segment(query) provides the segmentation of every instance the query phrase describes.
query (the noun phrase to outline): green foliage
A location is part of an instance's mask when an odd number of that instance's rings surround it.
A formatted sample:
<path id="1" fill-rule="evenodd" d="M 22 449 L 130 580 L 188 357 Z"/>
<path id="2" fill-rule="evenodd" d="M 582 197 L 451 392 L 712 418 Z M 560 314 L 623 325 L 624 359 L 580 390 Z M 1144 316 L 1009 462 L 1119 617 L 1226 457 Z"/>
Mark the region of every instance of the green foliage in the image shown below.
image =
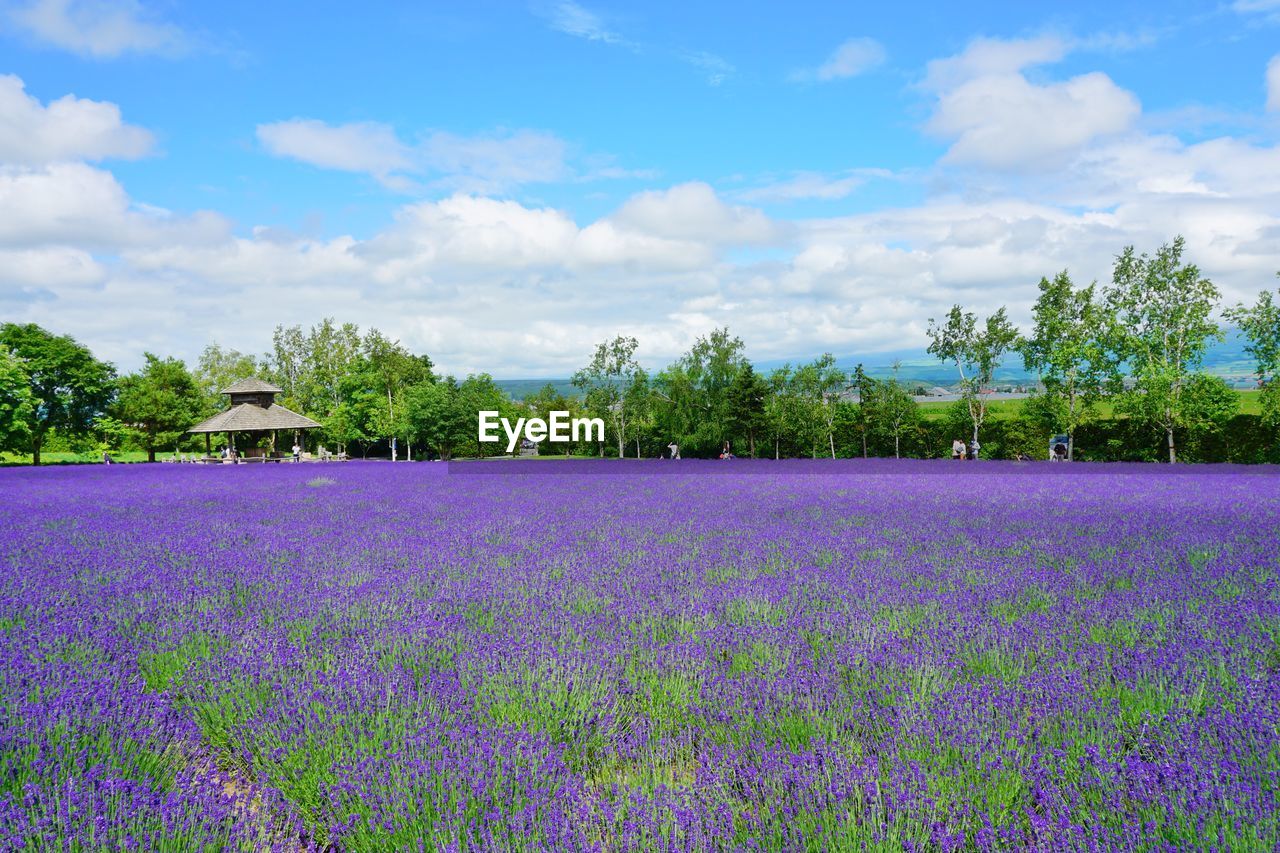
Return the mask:
<path id="1" fill-rule="evenodd" d="M 1247 307 L 1241 304 L 1225 312 L 1226 317 L 1240 328 L 1247 340 L 1245 351 L 1255 359 L 1257 377 L 1262 390 L 1260 396 L 1264 422 L 1274 428 L 1280 428 L 1280 308 L 1269 291 L 1261 291 L 1254 306 Z"/>
<path id="2" fill-rule="evenodd" d="M 1001 307 L 979 327 L 976 316 L 971 312 L 964 312 L 960 305 L 954 305 L 941 325 L 930 317 L 928 333 L 931 342 L 927 351 L 942 360 L 954 362 L 958 370 L 963 397 L 972 425 L 972 438 L 976 441 L 987 414 L 987 402 L 985 394 L 991 390 L 993 375 L 1006 353 L 1017 346 L 1020 340 L 1017 330 L 1007 318 L 1005 308 Z"/>
<path id="3" fill-rule="evenodd" d="M 1115 372 L 1107 352 L 1105 337 L 1105 310 L 1095 299 L 1095 284 L 1076 290 L 1066 269 L 1051 280 L 1042 277 L 1039 285 L 1040 295 L 1033 309 L 1034 327 L 1032 334 L 1020 343 L 1026 370 L 1038 372 L 1045 388 L 1042 413 L 1053 418 L 1047 424 L 1051 430 L 1063 430 L 1068 436 L 1068 459 L 1072 458 L 1072 438 L 1079 425 L 1088 419 L 1102 391 L 1105 378 Z"/>
<path id="4" fill-rule="evenodd" d="M 31 438 L 30 426 L 34 415 L 34 403 L 29 376 L 22 361 L 9 350 L 7 346 L 0 345 L 0 450 L 14 450 L 29 447 Z"/>
<path id="5" fill-rule="evenodd" d="M 715 456 L 722 450 L 724 442 L 733 438 L 729 389 L 742 366 L 747 363 L 743 342 L 724 328 L 698 339 L 688 353 L 654 378 L 656 429 L 669 440 L 675 440 L 691 455 Z"/>
<path id="6" fill-rule="evenodd" d="M 1110 326 L 1107 337 L 1116 363 L 1127 365 L 1132 383 L 1123 389 L 1117 385 L 1119 411 L 1150 422 L 1165 432 L 1170 462 L 1176 462 L 1175 430 L 1189 424 L 1190 409 L 1183 394 L 1211 339 L 1223 337 L 1211 317 L 1220 293 L 1195 265 L 1181 262 L 1185 243 L 1179 236 L 1172 244 L 1160 247 L 1155 257 L 1136 255 L 1131 245 L 1117 258 L 1113 273 L 1113 283 L 1106 295 Z"/>
<path id="7" fill-rule="evenodd" d="M 203 402 L 203 414 L 207 417 L 218 413 L 225 407 L 226 399 L 222 391 L 237 381 L 246 378 L 264 378 L 265 368 L 255 357 L 232 349 L 224 349 L 216 342 L 206 346 L 199 358 L 193 374 L 193 378 L 201 394 Z"/>
<path id="8" fill-rule="evenodd" d="M 588 411 L 611 425 L 616 441 L 619 458 L 624 455 L 624 445 L 629 437 L 628 426 L 639 414 L 636 410 L 644 408 L 647 395 L 644 374 L 634 357 L 639 342 L 633 337 L 621 335 L 598 345 L 590 363 L 572 376 L 572 384 L 583 392 Z M 602 442 L 599 449 L 602 456 L 604 450 Z"/>
<path id="9" fill-rule="evenodd" d="M 474 438 L 476 423 L 474 418 L 469 416 L 461 401 L 456 381 L 451 376 L 439 382 L 412 386 L 406 392 L 404 402 L 404 417 L 407 431 L 412 440 L 425 446 L 440 458 L 447 460 Z"/>
<path id="10" fill-rule="evenodd" d="M 181 360 L 170 358 L 161 359 L 150 353 L 145 353 L 145 367 L 141 372 L 120 378 L 113 414 L 123 427 L 148 454 L 148 461 L 155 461 L 156 449 L 163 447 L 173 447 L 183 436 L 184 432 L 199 420 L 204 408 L 204 402 L 199 388 Z"/>
<path id="11" fill-rule="evenodd" d="M 794 392 L 800 403 L 798 410 L 805 422 L 801 427 L 801 432 L 810 437 L 812 455 L 829 452 L 832 458 L 836 456 L 834 439 L 837 403 L 846 383 L 846 375 L 837 368 L 834 356 L 828 352 L 812 362 L 799 367 L 791 377 L 794 387 Z"/>
<path id="12" fill-rule="evenodd" d="M 920 420 L 920 409 L 910 392 L 895 378 L 886 382 L 879 382 L 869 387 L 869 396 L 863 396 L 860 405 L 875 443 L 882 447 L 891 441 L 895 458 L 905 453 L 904 438 L 910 434 Z"/>
<path id="13" fill-rule="evenodd" d="M 769 392 L 769 385 L 748 361 L 740 366 L 728 390 L 729 426 L 735 437 L 745 439 L 749 455 L 754 458 L 757 453 L 756 440 L 767 429 L 766 402 Z"/>
<path id="14" fill-rule="evenodd" d="M 34 464 L 39 464 L 41 445 L 52 428 L 70 435 L 87 433 L 112 400 L 114 389 L 114 369 L 110 364 L 96 360 L 89 350 L 69 336 L 57 336 L 34 324 L 0 324 L 0 342 L 21 364 L 21 372 L 13 374 L 18 378 L 25 374 L 27 394 L 14 396 L 14 415 L 21 414 L 25 419 L 22 429 L 12 426 L 6 431 L 11 435 L 25 434 Z"/>

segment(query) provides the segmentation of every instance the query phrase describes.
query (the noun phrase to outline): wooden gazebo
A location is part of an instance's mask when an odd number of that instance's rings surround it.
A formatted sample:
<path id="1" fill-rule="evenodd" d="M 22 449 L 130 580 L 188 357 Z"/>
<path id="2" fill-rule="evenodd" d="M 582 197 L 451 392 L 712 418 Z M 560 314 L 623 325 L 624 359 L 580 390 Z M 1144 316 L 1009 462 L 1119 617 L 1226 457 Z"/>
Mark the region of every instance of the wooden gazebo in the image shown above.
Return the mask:
<path id="1" fill-rule="evenodd" d="M 230 448 L 234 450 L 236 433 L 270 433 L 272 449 L 275 445 L 275 434 L 279 431 L 294 431 L 320 428 L 321 424 L 275 403 L 273 397 L 283 389 L 256 378 L 246 378 L 238 381 L 221 392 L 230 396 L 230 408 L 189 429 L 189 433 L 206 434 L 206 452 L 211 452 L 210 437 L 212 433 L 227 433 Z"/>

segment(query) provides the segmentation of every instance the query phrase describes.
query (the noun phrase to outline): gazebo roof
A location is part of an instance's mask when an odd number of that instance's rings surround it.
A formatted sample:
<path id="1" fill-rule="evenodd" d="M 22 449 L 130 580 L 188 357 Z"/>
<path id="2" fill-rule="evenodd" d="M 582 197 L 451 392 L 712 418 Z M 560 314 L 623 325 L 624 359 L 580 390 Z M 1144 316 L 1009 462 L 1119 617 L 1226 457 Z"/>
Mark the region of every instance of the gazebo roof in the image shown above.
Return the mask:
<path id="1" fill-rule="evenodd" d="M 249 377 L 237 381 L 220 392 L 224 394 L 257 393 L 282 393 L 282 389 L 266 381 L 253 377 Z"/>
<path id="2" fill-rule="evenodd" d="M 188 433 L 206 433 L 305 429 L 320 428 L 321 424 L 277 404 L 272 404 L 268 409 L 251 403 L 241 403 L 189 429 Z M 247 381 L 257 382 L 260 380 L 243 380 L 233 388 Z"/>

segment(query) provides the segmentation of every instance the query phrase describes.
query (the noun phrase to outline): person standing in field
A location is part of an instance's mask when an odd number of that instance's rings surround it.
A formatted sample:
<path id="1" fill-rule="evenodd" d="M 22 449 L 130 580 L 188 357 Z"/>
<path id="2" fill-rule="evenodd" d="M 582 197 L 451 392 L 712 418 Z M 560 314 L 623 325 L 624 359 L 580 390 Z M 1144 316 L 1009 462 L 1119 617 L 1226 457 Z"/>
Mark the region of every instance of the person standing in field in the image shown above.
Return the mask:
<path id="1" fill-rule="evenodd" d="M 300 460 L 301 448 L 299 444 L 295 442 L 295 443 L 292 447 L 292 457 L 294 462 L 299 462 Z"/>
<path id="2" fill-rule="evenodd" d="M 668 449 L 670 453 L 670 457 L 669 458 L 678 460 L 680 459 L 679 450 L 678 444 L 674 443 L 668 444 Z"/>
<path id="3" fill-rule="evenodd" d="M 952 443 L 952 460 L 962 460 L 965 456 L 965 444 L 963 440 L 959 439 L 955 439 Z"/>
<path id="4" fill-rule="evenodd" d="M 979 457 L 980 444 L 975 437 L 969 444 L 969 459 L 973 460 L 977 460 Z"/>

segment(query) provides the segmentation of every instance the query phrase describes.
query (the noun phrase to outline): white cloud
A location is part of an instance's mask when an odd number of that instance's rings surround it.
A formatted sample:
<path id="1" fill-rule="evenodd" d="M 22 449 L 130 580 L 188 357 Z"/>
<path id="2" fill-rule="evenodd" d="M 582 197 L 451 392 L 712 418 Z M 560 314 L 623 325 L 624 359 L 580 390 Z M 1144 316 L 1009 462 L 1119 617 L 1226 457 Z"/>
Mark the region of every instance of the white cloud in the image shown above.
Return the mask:
<path id="1" fill-rule="evenodd" d="M 1267 96 L 1266 107 L 1268 111 L 1280 112 L 1280 53 L 1269 61 L 1266 72 L 1266 80 Z"/>
<path id="2" fill-rule="evenodd" d="M 1135 95 L 1118 87 L 1106 74 L 1092 72 L 1054 83 L 1034 83 L 1021 73 L 1028 66 L 1055 61 L 1065 55 L 1066 45 L 1061 39 L 1046 37 L 1031 40 L 1003 41 L 981 39 L 974 42 L 959 56 L 930 63 L 924 85 L 936 93 L 937 102 L 926 128 L 934 135 L 954 140 L 945 159 L 950 162 L 1017 171 L 1064 165 L 1086 145 L 1096 139 L 1129 130 L 1142 110 Z"/>
<path id="3" fill-rule="evenodd" d="M 71 160 L 99 160 L 109 158 L 135 159 L 149 154 L 154 139 L 147 130 L 123 123 L 119 109 L 115 104 L 82 99 L 68 95 L 44 105 L 26 93 L 23 81 L 14 75 L 0 75 L 0 164 L 32 165 Z"/>
<path id="4" fill-rule="evenodd" d="M 882 64 L 887 56 L 882 44 L 873 39 L 864 37 L 849 39 L 842 43 L 822 65 L 815 69 L 807 69 L 793 72 L 791 79 L 802 82 L 815 81 L 824 82 L 856 76 Z"/>
<path id="5" fill-rule="evenodd" d="M 779 232 L 778 226 L 757 209 L 741 206 L 730 206 L 720 200 L 713 189 L 705 183 L 692 182 L 679 185 L 663 191 L 647 191 L 634 196 L 610 217 L 611 221 L 627 229 L 669 239 L 689 239 L 721 244 L 745 244 L 764 243 L 777 239 Z"/>
<path id="6" fill-rule="evenodd" d="M 419 188 L 412 178 L 431 178 L 433 188 L 469 192 L 503 192 L 520 185 L 567 179 L 575 175 L 567 163 L 568 145 L 556 135 L 538 131 L 524 130 L 466 137 L 446 132 L 429 133 L 416 144 L 404 143 L 389 125 L 373 122 L 332 125 L 313 119 L 299 118 L 257 126 L 257 135 L 269 154 L 292 158 L 318 167 L 369 174 L 392 189 L 405 191 Z M 592 177 L 608 176 L 594 171 Z"/>
<path id="7" fill-rule="evenodd" d="M 565 142 L 552 134 L 528 130 L 521 130 L 510 134 L 486 136 L 464 137 L 445 132 L 436 132 L 427 137 L 421 145 L 421 162 L 424 170 L 444 176 L 445 185 L 468 191 L 494 191 L 521 184 L 549 182 L 567 178 L 571 174 L 566 162 L 568 148 Z"/>
<path id="8" fill-rule="evenodd" d="M 412 168 L 413 160 L 410 151 L 400 141 L 391 127 L 380 123 L 364 122 L 334 126 L 312 119 L 295 119 L 259 125 L 256 132 L 259 140 L 273 155 L 293 158 L 317 167 L 367 173 L 385 181 L 392 173 Z"/>
<path id="9" fill-rule="evenodd" d="M 974 39 L 961 54 L 928 62 L 924 87 L 936 91 L 947 91 L 976 78 L 1014 74 L 1029 67 L 1056 62 L 1065 57 L 1068 51 L 1068 44 L 1057 36 L 1041 36 L 1035 38 L 1006 40 L 987 38 Z"/>
<path id="10" fill-rule="evenodd" d="M 28 248 L 58 246 L 110 251 L 129 246 L 168 243 L 190 247 L 222 238 L 230 231 L 227 221 L 213 213 L 201 213 L 191 216 L 173 216 L 133 204 L 124 189 L 109 172 L 80 163 L 56 163 L 35 168 L 0 167 L 0 247 Z"/>
<path id="11" fill-rule="evenodd" d="M 545 9 L 544 13 L 551 27 L 566 34 L 589 40 L 615 44 L 623 42 L 621 37 L 607 29 L 598 15 L 569 0 L 562 0 Z"/>
<path id="12" fill-rule="evenodd" d="M 791 177 L 740 191 L 734 195 L 743 201 L 754 202 L 785 202 L 805 200 L 839 200 L 847 197 L 873 177 L 885 178 L 892 177 L 892 172 L 880 169 L 860 169 L 834 175 L 803 171 L 795 173 Z"/>
<path id="13" fill-rule="evenodd" d="M 707 73 L 707 83 L 712 86 L 718 86 L 735 73 L 737 68 L 718 55 L 704 51 L 680 51 L 677 55 L 685 62 Z"/>
<path id="14" fill-rule="evenodd" d="M 601 339 L 622 332 L 638 336 L 647 362 L 658 366 L 687 348 L 696 336 L 724 323 L 749 343 L 753 358 L 807 358 L 825 349 L 845 355 L 923 345 L 926 322 L 958 301 L 982 313 L 1005 304 L 1024 323 L 1040 276 L 1068 268 L 1079 281 L 1108 278 L 1114 254 L 1129 242 L 1149 251 L 1179 232 L 1187 235 L 1189 255 L 1224 289 L 1227 302 L 1250 295 L 1279 265 L 1280 180 L 1259 182 L 1251 175 L 1280 173 L 1280 152 L 1228 140 L 1187 147 L 1163 138 L 1143 148 L 1114 149 L 1088 167 L 1091 181 L 1133 181 L 1144 163 L 1154 163 L 1149 179 L 1185 173 L 1208 192 L 1179 196 L 1176 205 L 1158 188 L 1131 192 L 1107 208 L 1072 209 L 1049 198 L 1035 203 L 1008 197 L 979 202 L 945 197 L 910 207 L 784 225 L 752 208 L 728 204 L 704 183 L 639 193 L 606 216 L 581 225 L 563 211 L 467 194 L 402 207 L 393 225 L 371 239 L 312 240 L 262 228 L 241 237 L 200 217 L 166 217 L 131 201 L 109 175 L 86 166 L 57 166 L 23 177 L 32 185 L 16 196 L 0 181 L 0 270 L 13 253 L 28 253 L 3 285 L 5 314 L 15 319 L 46 323 L 55 311 L 59 327 L 127 369 L 135 366 L 143 347 L 192 359 L 209 339 L 250 352 L 263 350 L 275 324 L 310 324 L 327 315 L 386 330 L 450 371 L 488 370 L 500 375 L 569 375 Z M 80 223 L 68 222 L 77 193 L 88 200 Z M 744 260 L 740 250 L 767 245 L 767 259 Z"/>
<path id="15" fill-rule="evenodd" d="M 132 0 L 37 0 L 30 4 L 12 11 L 9 16 L 20 27 L 41 41 L 83 56 L 101 59 L 117 57 L 129 53 L 178 55 L 190 49 L 189 41 L 180 29 L 170 24 L 148 20 L 140 4 Z"/>
<path id="16" fill-rule="evenodd" d="M 71 290 L 98 285 L 106 279 L 106 270 L 90 253 L 80 249 L 55 247 L 40 248 L 0 249 L 0 292 L 11 288 L 36 289 L 52 295 L 48 288 L 55 287 L 64 292 Z"/>
<path id="17" fill-rule="evenodd" d="M 693 182 L 637 193 L 604 215 L 580 223 L 568 211 L 468 192 L 402 205 L 390 226 L 369 238 L 310 239 L 270 226 L 237 231 L 217 213 L 172 214 L 133 199 L 109 172 L 82 162 L 14 163 L 0 168 L 0 306 L 6 319 L 54 324 L 127 370 L 137 366 L 142 349 L 193 359 L 211 339 L 252 353 L 266 348 L 275 324 L 313 324 L 326 315 L 379 327 L 450 371 L 487 370 L 501 376 L 565 376 L 582 364 L 597 341 L 622 332 L 638 337 L 646 363 L 660 366 L 715 326 L 729 325 L 757 359 L 808 358 L 824 350 L 853 355 L 923 345 L 926 323 L 957 302 L 984 314 L 1004 304 L 1025 325 L 1039 278 L 1068 267 L 1076 281 L 1108 280 L 1114 255 L 1127 243 L 1149 251 L 1181 232 L 1188 240 L 1188 255 L 1224 290 L 1224 304 L 1251 297 L 1280 264 L 1280 147 L 1226 137 L 1191 144 L 1131 127 L 1119 133 L 1085 134 L 1063 147 L 1032 148 L 1036 161 L 1056 167 L 1010 174 L 1009 164 L 1028 162 L 1025 148 L 988 162 L 950 158 L 932 173 L 939 185 L 954 179 L 954 191 L 935 190 L 924 202 L 849 216 L 779 222 L 745 201 L 838 197 L 866 177 L 893 177 L 870 169 L 826 174 L 802 172 L 727 197 L 705 183 Z M 409 144 L 375 129 L 343 145 L 303 150 L 331 165 L 433 182 L 529 182 L 554 173 L 570 158 L 556 138 L 521 132 L 466 137 L 437 134 Z M 1047 41 L 1034 44 L 988 43 L 934 67 L 931 93 L 941 100 L 979 81 L 1006 99 L 984 113 L 982 128 L 1005 120 L 1010 92 L 1027 91 L 1033 104 L 1049 103 L 1086 74 L 1061 83 L 1029 81 L 1023 69 L 1065 48 Z M 975 128 L 961 123 L 955 144 Z"/>

